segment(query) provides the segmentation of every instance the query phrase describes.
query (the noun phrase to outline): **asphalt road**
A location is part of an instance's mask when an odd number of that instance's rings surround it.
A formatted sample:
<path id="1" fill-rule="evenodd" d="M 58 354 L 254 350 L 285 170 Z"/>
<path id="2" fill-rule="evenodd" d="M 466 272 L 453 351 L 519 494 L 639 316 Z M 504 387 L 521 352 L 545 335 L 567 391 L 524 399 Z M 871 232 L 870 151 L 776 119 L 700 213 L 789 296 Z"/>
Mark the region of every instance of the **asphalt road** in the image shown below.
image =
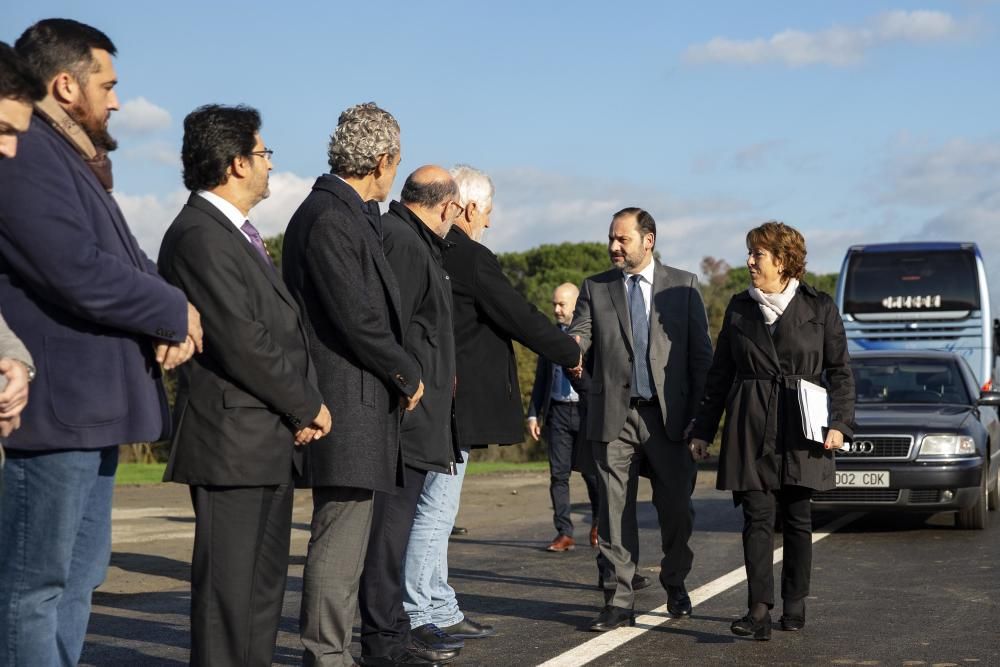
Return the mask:
<path id="1" fill-rule="evenodd" d="M 588 511 L 582 484 L 575 477 L 573 489 L 577 539 L 583 546 L 562 555 L 543 551 L 553 534 L 546 475 L 537 473 L 467 478 L 459 521 L 470 533 L 451 542 L 451 576 L 464 611 L 474 619 L 497 626 L 497 637 L 469 642 L 454 665 L 616 665 L 1000 665 L 1000 517 L 993 512 L 985 532 L 954 529 L 950 514 L 925 518 L 894 515 L 862 515 L 815 543 L 812 594 L 807 602 L 808 622 L 803 632 L 775 632 L 771 642 L 754 642 L 731 635 L 728 623 L 745 612 L 746 590 L 741 574 L 740 516 L 728 495 L 714 490 L 714 473 L 702 471 L 696 493 L 695 567 L 687 584 L 696 604 L 692 618 L 678 621 L 664 616 L 665 594 L 658 585 L 638 592 L 637 612 L 648 612 L 633 631 L 598 635 L 584 630 L 604 602 L 596 586 L 595 554 L 586 544 Z M 193 522 L 186 488 L 174 485 L 119 488 L 115 503 L 114 552 L 107 582 L 94 595 L 94 608 L 82 665 L 186 665 L 188 640 L 188 578 Z M 296 498 L 292 561 L 275 665 L 299 665 L 297 618 L 311 501 L 306 492 Z M 641 570 L 656 579 L 658 558 L 658 535 L 647 483 L 640 484 Z M 817 532 L 839 517 L 817 515 L 813 521 Z"/>

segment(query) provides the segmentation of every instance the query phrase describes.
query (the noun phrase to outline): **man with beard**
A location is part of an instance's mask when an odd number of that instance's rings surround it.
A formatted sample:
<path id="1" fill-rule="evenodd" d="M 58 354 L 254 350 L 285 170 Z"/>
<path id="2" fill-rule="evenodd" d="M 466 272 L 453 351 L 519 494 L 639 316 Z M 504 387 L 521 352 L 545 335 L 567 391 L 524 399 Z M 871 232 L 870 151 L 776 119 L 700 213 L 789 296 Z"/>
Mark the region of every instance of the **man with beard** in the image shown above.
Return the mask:
<path id="1" fill-rule="evenodd" d="M 601 499 L 598 535 L 600 551 L 613 568 L 618 585 L 590 630 L 605 631 L 634 623 L 634 593 L 639 544 L 635 509 L 639 466 L 648 466 L 660 530 L 662 554 L 660 580 L 667 592 L 667 612 L 676 617 L 691 615 L 691 602 L 684 583 L 694 557 L 688 545 L 695 517 L 690 499 L 698 469 L 684 439 L 685 431 L 701 398 L 712 354 L 706 314 L 695 275 L 659 263 L 654 257 L 656 226 L 652 215 L 639 208 L 626 208 L 613 215 L 608 238 L 609 257 L 616 268 L 586 279 L 581 289 L 569 333 L 578 337 L 583 353 L 592 355 L 593 368 L 586 427 L 597 465 Z"/>
<path id="2" fill-rule="evenodd" d="M 16 160 L 0 160 L 0 298 L 6 318 L 31 352 L 38 370 L 20 428 L 9 439 L 0 529 L 0 663 L 12 665 L 76 665 L 83 648 L 92 591 L 103 581 L 111 552 L 111 503 L 119 443 L 159 441 L 169 426 L 160 368 L 175 368 L 202 347 L 199 315 L 180 290 L 165 282 L 137 244 L 111 194 L 112 174 L 107 152 L 116 146 L 106 129 L 110 112 L 118 108 L 112 42 L 100 31 L 72 20 L 48 19 L 33 25 L 18 40 L 14 48 L 46 86 L 46 97 L 36 105 L 34 121 L 20 138 Z"/>
<path id="3" fill-rule="evenodd" d="M 182 155 L 184 186 L 193 193 L 167 231 L 160 249 L 159 266 L 166 280 L 183 289 L 201 313 L 207 350 L 181 369 L 175 410 L 175 431 L 165 480 L 189 484 L 196 520 L 191 575 L 191 665 L 271 665 L 280 618 L 289 557 L 293 493 L 293 468 L 301 473 L 301 453 L 296 449 L 330 432 L 331 417 L 317 388 L 298 307 L 271 261 L 259 233 L 248 218 L 251 208 L 267 197 L 271 155 L 260 134 L 260 114 L 252 108 L 209 105 L 192 111 L 185 119 Z"/>

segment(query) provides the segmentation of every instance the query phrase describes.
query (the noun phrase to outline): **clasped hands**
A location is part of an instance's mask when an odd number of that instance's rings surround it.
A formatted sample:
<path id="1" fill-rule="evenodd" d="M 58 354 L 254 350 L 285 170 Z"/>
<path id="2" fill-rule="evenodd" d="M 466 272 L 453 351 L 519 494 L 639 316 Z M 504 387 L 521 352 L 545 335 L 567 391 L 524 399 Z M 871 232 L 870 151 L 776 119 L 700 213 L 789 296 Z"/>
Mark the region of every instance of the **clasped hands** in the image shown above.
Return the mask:
<path id="1" fill-rule="evenodd" d="M 0 393 L 0 437 L 7 437 L 20 426 L 20 415 L 28 401 L 28 370 L 24 363 L 10 358 L 2 358 L 0 362 L 0 375 L 4 376 L 7 381 L 6 385 Z"/>
<path id="2" fill-rule="evenodd" d="M 192 304 L 188 302 L 188 332 L 184 341 L 176 343 L 161 341 L 154 343 L 156 361 L 166 370 L 171 370 L 186 362 L 195 354 L 203 352 L 203 332 L 200 320 L 200 314 Z"/>
<path id="3" fill-rule="evenodd" d="M 295 433 L 295 445 L 298 446 L 306 445 L 327 435 L 330 431 L 332 427 L 332 417 L 326 405 L 322 404 L 318 414 L 309 425 L 304 427 Z"/>

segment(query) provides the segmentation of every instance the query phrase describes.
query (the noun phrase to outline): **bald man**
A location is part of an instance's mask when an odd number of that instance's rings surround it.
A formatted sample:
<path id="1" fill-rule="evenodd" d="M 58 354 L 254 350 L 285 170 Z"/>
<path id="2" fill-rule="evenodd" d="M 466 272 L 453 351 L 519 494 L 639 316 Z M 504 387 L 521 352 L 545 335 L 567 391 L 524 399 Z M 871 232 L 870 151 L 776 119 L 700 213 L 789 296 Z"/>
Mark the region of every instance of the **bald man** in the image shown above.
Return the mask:
<path id="1" fill-rule="evenodd" d="M 417 505 L 428 472 L 454 474 L 461 455 L 453 438 L 451 415 L 456 370 L 450 278 L 443 267 L 443 255 L 452 244 L 444 239 L 461 210 L 458 187 L 446 169 L 431 165 L 418 168 L 405 181 L 399 202 L 393 201 L 382 218 L 385 255 L 399 285 L 403 347 L 421 366 L 424 395 L 414 410 L 405 412 L 399 429 L 401 462 L 397 469 L 404 485 L 394 494 L 375 491 L 371 532 L 359 594 L 361 617 L 362 665 L 421 665 L 448 662 L 456 657 L 464 642 L 447 638 L 434 628 L 421 627 L 412 629 L 403 607 L 402 578 L 405 555 Z"/>
<path id="2" fill-rule="evenodd" d="M 527 421 L 529 433 L 536 440 L 543 436 L 547 444 L 550 467 L 550 494 L 554 512 L 553 517 L 557 535 L 546 549 L 551 552 L 565 552 L 575 548 L 569 489 L 569 481 L 575 458 L 574 454 L 580 433 L 580 397 L 571 384 L 569 375 L 559 366 L 539 355 Z M 560 329 L 565 331 L 571 323 L 579 291 L 575 284 L 563 283 L 554 290 L 552 301 L 554 315 Z M 581 472 L 586 484 L 591 507 L 590 545 L 597 546 L 598 489 L 594 466 L 589 466 L 590 472 Z"/>

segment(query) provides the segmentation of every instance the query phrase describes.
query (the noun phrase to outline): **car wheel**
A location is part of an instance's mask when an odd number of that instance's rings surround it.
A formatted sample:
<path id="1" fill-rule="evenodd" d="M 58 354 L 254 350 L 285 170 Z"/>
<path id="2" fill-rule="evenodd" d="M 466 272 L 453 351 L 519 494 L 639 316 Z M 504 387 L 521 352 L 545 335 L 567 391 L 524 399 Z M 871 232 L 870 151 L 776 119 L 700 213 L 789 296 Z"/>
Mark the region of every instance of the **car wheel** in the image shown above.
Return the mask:
<path id="1" fill-rule="evenodd" d="M 1000 472 L 999 470 L 988 486 L 987 497 L 987 501 L 988 509 L 992 511 L 998 510 L 1000 507 Z"/>
<path id="2" fill-rule="evenodd" d="M 981 476 L 980 492 L 976 503 L 970 508 L 958 511 L 956 515 L 956 526 L 961 529 L 981 530 L 985 528 L 987 520 L 988 494 L 988 486 L 987 482 L 988 472 L 988 467 L 985 467 Z"/>

